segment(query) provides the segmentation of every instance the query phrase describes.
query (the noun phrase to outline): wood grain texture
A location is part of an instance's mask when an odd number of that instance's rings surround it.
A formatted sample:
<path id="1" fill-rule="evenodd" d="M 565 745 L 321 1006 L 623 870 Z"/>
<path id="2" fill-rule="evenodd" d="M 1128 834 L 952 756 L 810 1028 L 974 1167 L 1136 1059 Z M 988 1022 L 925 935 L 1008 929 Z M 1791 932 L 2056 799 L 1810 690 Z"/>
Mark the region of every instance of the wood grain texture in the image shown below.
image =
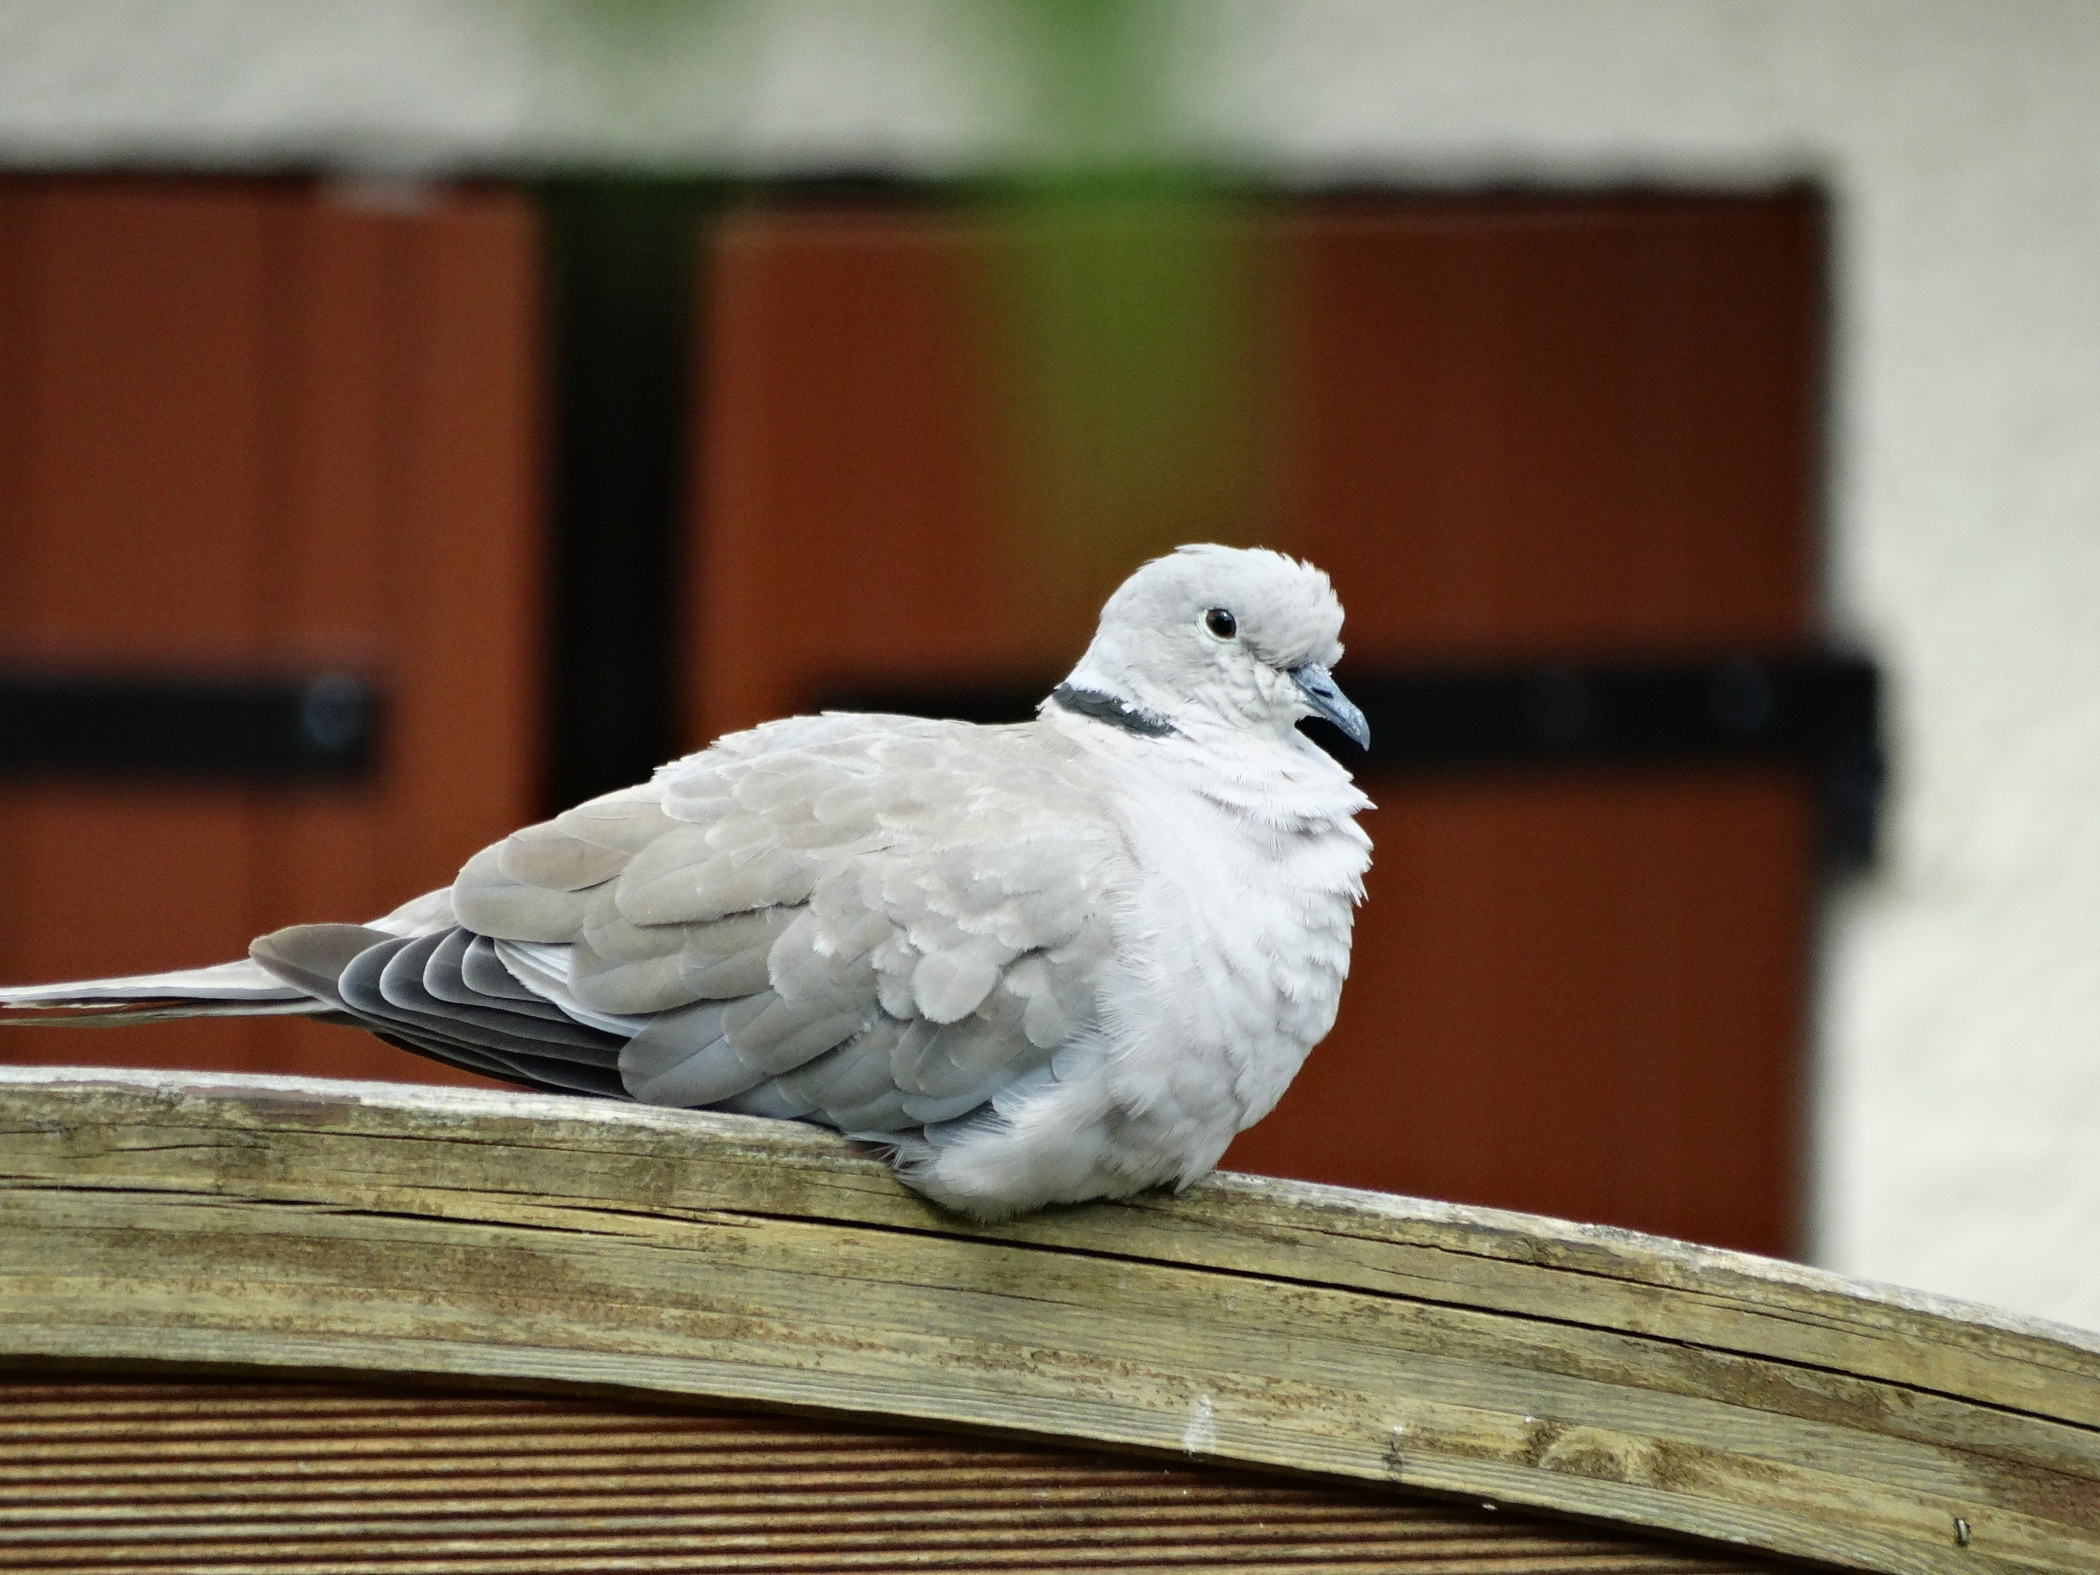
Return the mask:
<path id="1" fill-rule="evenodd" d="M 0 1375 L 0 1565 L 35 1571 L 418 1571 L 421 1575 L 626 1569 L 790 1571 L 1165 1569 L 1377 1570 L 1478 1575 L 1546 1571 L 1609 1575 L 1779 1575 L 1769 1563 L 1597 1528 L 1353 1487 L 1050 1447 L 838 1423 L 579 1398 L 523 1397 L 376 1386 L 12 1380 Z"/>
<path id="2" fill-rule="evenodd" d="M 554 1098 L 387 1085 L 0 1069 L 0 1358 L 293 1374 L 386 1373 L 701 1399 L 1002 1433 L 1468 1496 L 1878 1572 L 2089 1571 L 2100 1566 L 2100 1339 L 1756 1258 L 1565 1222 L 1224 1174 L 1179 1197 L 1061 1210 L 997 1229 L 962 1226 L 903 1189 L 873 1156 L 831 1135 L 790 1124 Z"/>

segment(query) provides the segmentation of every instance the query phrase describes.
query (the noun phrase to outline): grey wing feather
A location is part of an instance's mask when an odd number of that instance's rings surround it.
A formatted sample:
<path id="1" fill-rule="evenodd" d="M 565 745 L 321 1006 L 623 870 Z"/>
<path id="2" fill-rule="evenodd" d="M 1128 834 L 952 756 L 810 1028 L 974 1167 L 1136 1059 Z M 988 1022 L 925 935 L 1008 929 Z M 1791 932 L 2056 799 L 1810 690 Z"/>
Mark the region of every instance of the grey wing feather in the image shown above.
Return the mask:
<path id="1" fill-rule="evenodd" d="M 122 1025 L 197 1016 L 313 1015 L 314 999 L 246 959 L 237 962 L 151 974 L 41 985 L 0 987 L 0 1022 Z"/>
<path id="2" fill-rule="evenodd" d="M 786 1095 L 811 1110 L 849 1111 L 897 1092 L 891 1065 L 892 1048 L 904 1025 L 886 1017 L 853 1038 L 773 1080 Z"/>
<path id="3" fill-rule="evenodd" d="M 606 796 L 515 834 L 470 859 L 451 888 L 370 926 L 307 926 L 263 938 L 253 955 L 276 978 L 427 1054 L 549 1086 L 821 1120 L 850 1132 L 885 1133 L 958 1120 L 1054 1076 L 1053 1055 L 1093 1026 L 1095 975 L 1108 947 L 1107 896 L 1122 862 L 1120 839 L 1066 746 L 1035 727 L 988 729 L 887 717 L 821 716 L 757 728 L 665 769 L 650 785 Z"/>
<path id="4" fill-rule="evenodd" d="M 443 1002 L 560 1022 L 573 1022 L 557 1006 L 533 994 L 508 973 L 496 958 L 493 941 L 457 927 L 446 933 L 425 967 L 423 987 Z"/>
<path id="5" fill-rule="evenodd" d="M 730 1003 L 709 1000 L 657 1015 L 622 1048 L 620 1067 L 626 1090 L 641 1103 L 694 1108 L 714 1104 L 759 1085 L 772 1074 L 748 1061 L 730 1040 L 724 1019 Z"/>
<path id="6" fill-rule="evenodd" d="M 763 1083 L 752 1089 L 724 1100 L 720 1104 L 720 1108 L 739 1113 L 778 1119 L 804 1119 L 812 1114 L 811 1107 L 796 1101 L 784 1092 L 776 1080 Z"/>
<path id="7" fill-rule="evenodd" d="M 449 1037 L 420 1034 L 395 1026 L 384 1026 L 361 1020 L 358 1024 L 384 1041 L 436 1060 L 501 1080 L 552 1091 L 618 1098 L 622 1093 L 616 1075 L 555 1058 L 503 1053 L 463 1046 Z"/>
<path id="8" fill-rule="evenodd" d="M 453 912 L 458 922 L 475 932 L 495 938 L 525 941 L 562 942 L 572 937 L 581 924 L 589 899 L 587 893 L 539 886 L 514 879 L 504 872 L 502 857 L 505 844 L 500 843 L 476 855 L 463 867 L 450 892 Z"/>
<path id="9" fill-rule="evenodd" d="M 444 1006 L 421 988 L 423 970 L 440 937 L 390 939 L 359 954 L 337 979 L 345 1007 L 357 1016 L 427 1045 L 435 1043 L 454 1053 L 467 1052 L 512 1069 L 506 1076 L 575 1093 L 615 1094 L 621 1091 L 616 1068 L 620 1041 L 613 1035 L 595 1034 L 579 1025 L 560 1025 L 531 1017 L 501 1017 L 493 1025 L 465 1008 L 425 1009 Z"/>
<path id="10" fill-rule="evenodd" d="M 659 776 L 666 816 L 687 824 L 641 852 L 613 886 L 612 908 L 598 907 L 589 950 L 600 958 L 619 948 L 617 929 L 766 922 L 769 995 L 735 1001 L 715 1023 L 691 1084 L 671 1077 L 671 1040 L 639 1039 L 622 1058 L 632 1093 L 653 1101 L 702 1092 L 748 1109 L 763 1098 L 851 1130 L 890 1130 L 957 1117 L 983 1106 L 1019 1079 L 1045 1075 L 1053 1051 L 1092 1024 L 1094 973 L 1109 943 L 1104 900 L 1122 849 L 1088 782 L 1029 729 L 980 729 L 879 717 L 826 717 L 773 725 L 735 738 Z M 742 988 L 758 983 L 756 968 L 722 980 Z M 754 905 L 754 890 L 771 882 L 770 905 Z M 689 965 L 686 988 L 712 982 Z M 760 1070 L 773 1077 L 733 1089 Z"/>
<path id="11" fill-rule="evenodd" d="M 663 791 L 659 784 L 651 783 L 602 796 L 559 814 L 552 824 L 575 838 L 631 855 L 639 852 L 679 824 L 666 815 L 661 806 Z"/>
<path id="12" fill-rule="evenodd" d="M 469 1043 L 477 1030 L 510 1042 L 507 1046 L 493 1036 L 488 1042 L 494 1047 L 538 1051 L 558 1049 L 595 1064 L 615 1065 L 617 1038 L 560 1016 L 551 1019 L 537 1014 L 510 1012 L 502 1003 L 462 1002 L 456 998 L 467 993 L 457 972 L 452 972 L 446 999 L 428 988 L 427 978 L 442 966 L 440 956 L 447 940 L 462 933 L 455 930 L 444 935 L 415 938 L 394 945 L 379 975 L 379 992 L 389 1005 L 435 1024 L 454 1025 Z"/>
<path id="13" fill-rule="evenodd" d="M 460 959 L 461 981 L 478 996 L 499 999 L 539 1015 L 559 1012 L 559 1008 L 521 982 L 499 959 L 496 941 L 484 935 L 475 935 Z"/>
<path id="14" fill-rule="evenodd" d="M 615 1094 L 621 1091 L 616 1070 L 620 1037 L 594 1031 L 559 1014 L 553 1019 L 509 1011 L 499 1004 L 467 1005 L 429 991 L 424 979 L 447 953 L 463 957 L 470 942 L 454 945 L 459 931 L 401 938 L 364 925 L 297 926 L 257 939 L 250 954 L 274 975 L 335 1006 L 387 1038 L 443 1060 L 510 1080 L 580 1092 Z M 455 983 L 447 994 L 467 994 L 462 983 Z"/>
<path id="15" fill-rule="evenodd" d="M 463 1046 L 446 1038 L 407 1031 L 398 1021 L 380 1021 L 349 1011 L 341 993 L 340 979 L 353 962 L 376 947 L 401 943 L 401 938 L 372 926 L 318 924 L 293 927 L 260 937 L 250 945 L 254 965 L 302 992 L 301 999 L 325 1001 L 339 1010 L 328 1015 L 333 1020 L 358 1023 L 388 1042 L 451 1065 L 509 1081 L 532 1083 L 537 1081 L 525 1067 L 484 1048 Z"/>
<path id="16" fill-rule="evenodd" d="M 621 872 L 629 861 L 629 854 L 578 838 L 552 823 L 524 828 L 497 845 L 497 869 L 509 881 L 563 893 L 580 891 L 601 884 Z"/>
<path id="17" fill-rule="evenodd" d="M 250 945 L 250 959 L 275 977 L 313 997 L 345 1007 L 338 983 L 344 971 L 364 952 L 395 937 L 373 927 L 349 924 L 311 924 L 295 926 L 258 937 Z"/>
<path id="18" fill-rule="evenodd" d="M 553 1021 L 532 1015 L 458 1005 L 441 1000 L 423 988 L 424 969 L 442 937 L 390 938 L 359 953 L 340 974 L 336 985 L 345 1008 L 362 1016 L 505 1053 L 562 1054 L 587 1064 L 616 1065 L 620 1038 L 569 1020 Z"/>

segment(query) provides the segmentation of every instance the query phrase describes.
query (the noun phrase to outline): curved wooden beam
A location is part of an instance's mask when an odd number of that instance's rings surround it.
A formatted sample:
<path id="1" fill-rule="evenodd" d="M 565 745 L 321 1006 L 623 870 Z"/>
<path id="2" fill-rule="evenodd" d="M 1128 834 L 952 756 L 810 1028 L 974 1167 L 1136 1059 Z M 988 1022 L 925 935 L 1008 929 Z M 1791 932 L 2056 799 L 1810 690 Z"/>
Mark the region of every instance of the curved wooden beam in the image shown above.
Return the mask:
<path id="1" fill-rule="evenodd" d="M 1057 1211 L 1002 1227 L 975 1227 L 932 1209 L 859 1147 L 803 1125 L 545 1096 L 301 1079 L 0 1068 L 0 1361 L 314 1374 L 423 1375 L 866 1415 L 1291 1470 L 1532 1507 L 1881 1572 L 2100 1570 L 2100 1340 L 2078 1332 L 1761 1259 L 1555 1220 L 1226 1174 L 1179 1195 Z"/>

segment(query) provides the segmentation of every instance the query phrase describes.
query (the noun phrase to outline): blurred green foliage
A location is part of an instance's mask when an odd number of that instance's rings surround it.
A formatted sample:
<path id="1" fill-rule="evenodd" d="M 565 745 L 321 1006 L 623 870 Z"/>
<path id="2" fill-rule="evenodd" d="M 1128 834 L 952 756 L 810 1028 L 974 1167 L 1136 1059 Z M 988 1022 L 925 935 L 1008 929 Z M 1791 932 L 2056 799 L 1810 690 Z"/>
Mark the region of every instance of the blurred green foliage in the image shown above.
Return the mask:
<path id="1" fill-rule="evenodd" d="M 990 203 L 997 230 L 1012 241 L 1010 273 L 1000 282 L 997 343 L 1012 419 L 1013 518 L 1025 568 L 1069 592 L 1088 611 L 1137 561 L 1189 540 L 1254 541 L 1269 517 L 1270 280 L 1243 197 L 1157 156 L 1165 86 L 1153 35 L 1160 10 L 1127 0 L 1039 0 L 1013 7 L 1032 85 L 1033 140 L 1048 156 Z"/>

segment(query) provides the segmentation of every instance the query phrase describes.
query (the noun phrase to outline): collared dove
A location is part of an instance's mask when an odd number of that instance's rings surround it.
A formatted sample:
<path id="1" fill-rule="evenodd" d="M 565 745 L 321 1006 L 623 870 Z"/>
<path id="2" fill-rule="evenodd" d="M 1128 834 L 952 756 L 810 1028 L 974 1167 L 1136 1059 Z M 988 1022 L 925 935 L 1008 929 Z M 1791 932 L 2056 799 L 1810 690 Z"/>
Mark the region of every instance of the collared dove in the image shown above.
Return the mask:
<path id="1" fill-rule="evenodd" d="M 888 1148 L 903 1180 L 945 1207 L 988 1221 L 1045 1205 L 1189 1184 L 1213 1168 L 1233 1136 L 1268 1112 L 1335 1018 L 1371 844 L 1354 818 L 1369 800 L 1294 724 L 1316 714 L 1366 743 L 1366 722 L 1331 679 L 1343 616 L 1324 573 L 1280 554 L 1200 544 L 1147 563 L 1110 597 L 1088 651 L 1031 722 L 1000 726 L 839 712 L 779 721 L 725 737 L 653 777 L 513 834 L 469 860 L 454 883 L 369 924 L 300 925 L 258 938 L 240 963 L 136 978 L 0 990 L 0 1003 L 47 1022 L 293 1012 L 356 1025 L 437 1060 L 540 1088 L 818 1122 Z"/>

